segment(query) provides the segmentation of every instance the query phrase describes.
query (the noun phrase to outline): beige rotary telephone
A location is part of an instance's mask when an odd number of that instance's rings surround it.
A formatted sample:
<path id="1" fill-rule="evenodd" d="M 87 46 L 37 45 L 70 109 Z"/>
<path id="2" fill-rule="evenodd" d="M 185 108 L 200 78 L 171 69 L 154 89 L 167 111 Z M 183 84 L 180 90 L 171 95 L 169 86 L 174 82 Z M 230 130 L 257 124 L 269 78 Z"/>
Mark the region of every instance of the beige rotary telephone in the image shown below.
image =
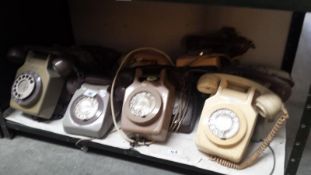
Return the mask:
<path id="1" fill-rule="evenodd" d="M 278 130 L 285 121 L 288 116 L 286 111 L 280 98 L 268 89 L 257 83 L 241 77 L 225 74 L 205 74 L 200 77 L 197 84 L 197 88 L 200 92 L 213 95 L 205 101 L 196 135 L 195 142 L 199 150 L 210 155 L 219 163 L 225 166 L 237 169 L 243 169 L 253 164 L 272 140 Z M 260 147 L 247 160 L 240 163 L 251 139 L 256 123 L 257 114 L 265 118 L 270 119 L 280 116 L 268 136 L 263 141 Z"/>
<path id="2" fill-rule="evenodd" d="M 162 69 L 156 76 L 150 76 L 144 77 L 143 75 L 142 69 L 137 68 L 136 71 L 135 79 L 131 85 L 126 88 L 124 100 L 121 115 L 121 129 L 117 123 L 114 103 L 114 92 L 116 83 L 119 75 L 123 67 L 133 65 L 131 66 L 161 65 L 165 66 L 174 65 L 170 57 L 165 53 L 158 49 L 147 47 L 146 47 L 133 50 L 124 56 L 113 79 L 111 87 L 110 100 L 113 123 L 116 129 L 121 136 L 132 145 L 145 145 L 152 142 L 139 141 L 141 137 L 153 141 L 165 141 L 168 133 L 168 130 L 173 108 L 174 90 L 175 89 L 167 80 L 166 70 Z"/>
<path id="3" fill-rule="evenodd" d="M 58 102 L 59 97 L 61 93 L 64 82 L 63 76 L 67 76 L 70 72 L 72 64 L 67 61 L 54 56 L 50 54 L 41 52 L 33 51 L 29 51 L 26 57 L 25 63 L 17 70 L 16 77 L 12 86 L 11 93 L 10 107 L 20 110 L 27 114 L 46 119 L 50 119 Z"/>
<path id="4" fill-rule="evenodd" d="M 156 141 L 165 141 L 167 136 L 172 113 L 173 106 L 174 100 L 174 88 L 168 81 L 166 77 L 166 70 L 162 69 L 159 77 L 152 76 L 148 76 L 145 80 L 140 81 L 143 73 L 141 69 L 136 69 L 136 73 L 134 82 L 126 89 L 125 94 L 124 101 L 122 109 L 121 122 L 121 128 L 127 133 L 131 135 L 145 138 L 149 140 Z"/>

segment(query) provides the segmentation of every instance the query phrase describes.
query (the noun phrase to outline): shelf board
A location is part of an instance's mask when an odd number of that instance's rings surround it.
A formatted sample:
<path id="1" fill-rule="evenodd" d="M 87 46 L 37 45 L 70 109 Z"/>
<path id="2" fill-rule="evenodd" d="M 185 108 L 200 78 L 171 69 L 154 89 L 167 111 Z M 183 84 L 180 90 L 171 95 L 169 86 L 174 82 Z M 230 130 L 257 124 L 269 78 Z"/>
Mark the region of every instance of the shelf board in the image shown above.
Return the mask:
<path id="1" fill-rule="evenodd" d="M 247 7 L 253 8 L 274 9 L 282 10 L 297 11 L 311 11 L 311 1 L 309 0 L 158 0 L 164 2 L 186 3 L 197 3 L 204 4 L 217 5 L 228 6 Z M 154 0 L 132 0 L 135 1 L 156 1 Z"/>
<path id="2" fill-rule="evenodd" d="M 9 128 L 21 131 L 27 129 L 28 133 L 35 133 L 39 135 L 41 132 L 46 134 L 40 134 L 43 136 L 49 135 L 49 137 L 74 144 L 78 141 L 88 143 L 88 145 L 101 145 L 101 148 L 105 150 L 115 152 L 161 163 L 173 165 L 177 167 L 182 167 L 199 172 L 215 172 L 223 174 L 231 174 L 235 175 L 250 174 L 256 175 L 257 174 L 269 174 L 273 166 L 273 157 L 269 149 L 266 150 L 260 160 L 254 165 L 246 169 L 238 171 L 221 166 L 212 161 L 204 154 L 198 151 L 193 140 L 195 132 L 188 134 L 172 133 L 166 143 L 160 144 L 153 144 L 149 146 L 132 147 L 125 141 L 121 137 L 118 133 L 114 132 L 110 133 L 105 139 L 92 139 L 85 137 L 68 134 L 64 131 L 62 124 L 62 119 L 50 121 L 38 121 L 24 115 L 18 111 L 13 111 L 5 117 L 7 123 Z M 274 174 L 284 174 L 285 152 L 285 145 L 286 139 L 285 129 L 282 129 L 271 144 L 276 156 L 275 169 Z M 252 142 L 250 151 L 252 150 L 258 145 Z"/>

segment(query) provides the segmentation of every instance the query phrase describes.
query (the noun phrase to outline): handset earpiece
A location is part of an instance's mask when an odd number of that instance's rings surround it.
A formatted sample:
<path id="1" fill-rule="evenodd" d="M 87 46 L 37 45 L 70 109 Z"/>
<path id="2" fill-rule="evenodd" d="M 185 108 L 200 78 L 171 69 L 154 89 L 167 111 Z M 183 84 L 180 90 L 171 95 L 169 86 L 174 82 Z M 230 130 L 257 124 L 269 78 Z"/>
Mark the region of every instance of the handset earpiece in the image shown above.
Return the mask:
<path id="1" fill-rule="evenodd" d="M 219 77 L 216 76 L 211 74 L 205 74 L 199 78 L 197 85 L 197 90 L 202 93 L 209 94 L 215 94 L 217 91 L 220 81 Z"/>
<path id="2" fill-rule="evenodd" d="M 266 93 L 268 94 L 264 94 L 258 97 L 255 102 L 255 107 L 258 113 L 263 117 L 268 119 L 269 120 L 273 120 L 274 117 L 278 117 L 276 116 L 281 112 L 282 106 L 283 104 L 281 99 L 276 94 L 270 93 Z"/>
<path id="3" fill-rule="evenodd" d="M 20 64 L 24 63 L 27 53 L 27 49 L 23 47 L 14 47 L 10 49 L 9 50 L 6 56 L 9 61 L 16 63 L 20 63 Z"/>
<path id="4" fill-rule="evenodd" d="M 59 58 L 55 58 L 54 60 L 53 58 L 52 65 L 53 69 L 63 77 L 67 77 L 68 76 L 72 73 L 74 68 L 73 64 L 69 61 L 65 59 Z"/>

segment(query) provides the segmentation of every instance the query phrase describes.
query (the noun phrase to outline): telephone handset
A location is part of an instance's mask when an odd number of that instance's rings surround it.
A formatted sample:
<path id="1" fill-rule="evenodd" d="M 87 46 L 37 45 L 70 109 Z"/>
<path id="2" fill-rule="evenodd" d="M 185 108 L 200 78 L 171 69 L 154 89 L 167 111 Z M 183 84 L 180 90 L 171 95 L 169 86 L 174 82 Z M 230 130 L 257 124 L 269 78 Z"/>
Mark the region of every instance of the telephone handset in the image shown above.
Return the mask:
<path id="1" fill-rule="evenodd" d="M 96 84 L 84 83 L 74 94 L 67 108 L 63 121 L 63 125 L 64 129 L 67 133 L 87 136 L 95 138 L 101 138 L 105 136 L 112 127 L 113 123 L 112 124 L 111 111 L 109 107 L 110 104 L 108 87 L 109 89 L 109 84 L 104 84 L 100 85 L 97 83 Z M 91 78 L 91 82 L 108 82 L 104 80 L 99 80 L 99 78 Z"/>
<path id="2" fill-rule="evenodd" d="M 253 96 L 258 96 L 255 101 L 255 107 L 257 111 L 261 116 L 266 118 L 271 119 L 279 112 L 282 105 L 282 100 L 275 94 L 264 86 L 257 83 L 248 79 L 237 76 L 226 74 L 206 74 L 202 76 L 198 79 L 197 89 L 202 93 L 214 95 L 218 92 L 228 96 L 232 95 L 234 97 L 238 97 L 238 94 L 245 93 L 250 93 L 249 100 L 253 100 Z M 253 87 L 251 91 L 251 87 Z"/>
<path id="3" fill-rule="evenodd" d="M 205 101 L 195 139 L 196 144 L 199 150 L 213 156 L 216 156 L 215 160 L 219 163 L 223 165 L 238 169 L 241 169 L 246 167 L 253 163 L 272 140 L 276 133 L 283 123 L 287 115 L 286 111 L 280 98 L 268 89 L 257 83 L 241 77 L 225 74 L 205 74 L 200 77 L 197 84 L 197 88 L 200 92 L 213 95 Z M 268 119 L 272 119 L 279 116 L 284 117 L 278 120 L 269 135 L 264 141 L 263 146 L 259 148 L 253 156 L 252 159 L 241 165 L 237 164 L 241 161 L 252 136 L 258 114 L 263 117 Z"/>
<path id="4" fill-rule="evenodd" d="M 50 119 L 51 118 L 58 101 L 58 99 L 61 93 L 64 82 L 62 77 L 68 75 L 71 69 L 71 64 L 64 59 L 54 58 L 52 54 L 38 52 L 34 51 L 29 51 L 27 54 L 26 59 L 24 63 L 18 70 L 11 91 L 10 107 L 23 111 L 25 113 L 46 119 Z"/>
<path id="5" fill-rule="evenodd" d="M 147 76 L 143 80 L 140 78 L 144 77 L 141 69 L 136 69 L 136 73 L 134 82 L 126 89 L 125 94 L 124 101 L 122 109 L 121 122 L 121 129 L 127 133 L 137 137 L 142 137 L 149 140 L 154 141 L 165 141 L 167 136 L 172 113 L 174 98 L 174 87 L 169 83 L 167 79 L 166 70 L 162 69 L 159 76 Z"/>
<path id="6" fill-rule="evenodd" d="M 130 55 L 132 56 L 128 57 L 128 60 L 126 64 L 132 66 L 136 67 L 137 66 L 156 65 L 173 65 L 173 63 L 169 57 L 164 53 L 158 50 L 148 49 L 141 49 Z"/>

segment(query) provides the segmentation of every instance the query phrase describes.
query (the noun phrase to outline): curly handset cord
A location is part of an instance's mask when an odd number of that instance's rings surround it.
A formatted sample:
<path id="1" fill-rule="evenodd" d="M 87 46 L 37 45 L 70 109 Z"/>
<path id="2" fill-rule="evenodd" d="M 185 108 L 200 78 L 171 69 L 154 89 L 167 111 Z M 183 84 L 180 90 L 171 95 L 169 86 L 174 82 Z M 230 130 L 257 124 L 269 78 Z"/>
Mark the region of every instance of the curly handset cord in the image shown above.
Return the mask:
<path id="1" fill-rule="evenodd" d="M 174 115 L 171 123 L 169 129 L 174 132 L 178 132 L 186 116 L 188 108 L 190 95 L 189 94 L 189 90 L 185 82 L 184 82 L 181 89 L 179 93 L 178 104 L 179 102 L 177 109 L 178 107 L 176 114 Z"/>
<path id="2" fill-rule="evenodd" d="M 284 106 L 282 106 L 282 113 L 267 136 L 264 139 L 260 145 L 253 154 L 241 163 L 238 164 L 224 159 L 220 158 L 216 156 L 210 156 L 211 160 L 215 161 L 220 164 L 227 167 L 240 170 L 243 169 L 244 169 L 254 164 L 264 151 L 269 145 L 272 141 L 276 134 L 288 118 L 288 113 Z"/>
<path id="3" fill-rule="evenodd" d="M 114 103 L 114 95 L 115 85 L 118 77 L 123 67 L 127 62 L 131 55 L 137 52 L 142 51 L 153 51 L 159 53 L 165 57 L 170 63 L 171 65 L 175 65 L 174 64 L 170 57 L 165 53 L 160 50 L 154 48 L 148 47 L 142 47 L 144 48 L 140 48 L 133 50 L 126 55 L 125 56 L 122 60 L 119 67 L 118 68 L 112 82 L 111 88 L 110 99 L 110 105 L 112 114 L 112 118 L 114 126 L 119 134 L 127 141 L 132 144 L 145 145 L 146 145 L 146 142 L 138 142 L 133 139 L 129 138 L 119 127 L 116 120 L 116 117 Z"/>

